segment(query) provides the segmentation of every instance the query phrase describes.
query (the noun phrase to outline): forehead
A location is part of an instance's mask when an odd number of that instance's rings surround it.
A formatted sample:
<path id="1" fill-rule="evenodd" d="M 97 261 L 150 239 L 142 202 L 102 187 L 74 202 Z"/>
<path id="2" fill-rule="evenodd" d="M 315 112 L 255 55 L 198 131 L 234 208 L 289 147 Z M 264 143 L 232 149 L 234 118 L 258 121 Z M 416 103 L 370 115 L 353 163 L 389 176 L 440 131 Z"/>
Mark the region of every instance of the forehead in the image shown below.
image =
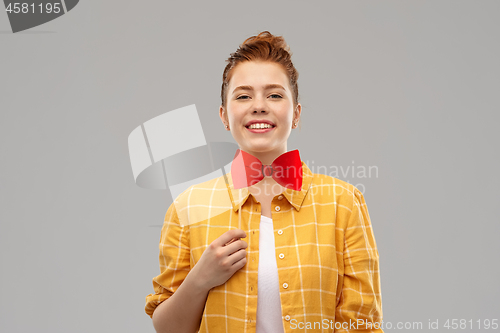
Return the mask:
<path id="1" fill-rule="evenodd" d="M 269 84 L 279 84 L 289 90 L 289 81 L 288 76 L 283 66 L 277 63 L 273 62 L 249 61 L 244 61 L 233 68 L 229 82 L 229 90 L 231 91 L 235 88 L 242 85 L 247 86 L 247 85 L 255 87 L 256 89 Z"/>

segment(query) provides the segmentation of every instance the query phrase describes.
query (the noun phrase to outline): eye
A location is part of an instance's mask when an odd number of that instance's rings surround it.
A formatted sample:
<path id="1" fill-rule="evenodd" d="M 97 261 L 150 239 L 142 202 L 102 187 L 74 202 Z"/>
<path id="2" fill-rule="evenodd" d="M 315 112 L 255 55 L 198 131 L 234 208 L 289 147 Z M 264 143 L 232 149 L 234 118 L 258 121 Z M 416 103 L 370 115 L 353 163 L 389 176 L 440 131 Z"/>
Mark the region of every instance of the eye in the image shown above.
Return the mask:
<path id="1" fill-rule="evenodd" d="M 242 95 L 240 96 L 239 96 L 235 99 L 247 99 L 250 97 L 246 95 Z"/>
<path id="2" fill-rule="evenodd" d="M 269 96 L 273 98 L 273 99 L 277 99 L 282 98 L 282 96 L 278 94 L 273 94 Z"/>

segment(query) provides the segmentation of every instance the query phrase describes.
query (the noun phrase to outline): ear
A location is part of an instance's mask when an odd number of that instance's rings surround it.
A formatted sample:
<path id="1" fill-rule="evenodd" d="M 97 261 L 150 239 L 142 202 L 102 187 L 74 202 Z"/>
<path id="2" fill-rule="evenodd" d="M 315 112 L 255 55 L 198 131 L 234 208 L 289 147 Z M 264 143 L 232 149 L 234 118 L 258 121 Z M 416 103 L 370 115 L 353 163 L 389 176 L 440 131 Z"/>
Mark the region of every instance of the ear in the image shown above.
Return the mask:
<path id="1" fill-rule="evenodd" d="M 295 109 L 294 116 L 294 120 L 297 120 L 295 121 L 299 122 L 301 114 L 301 110 L 302 108 L 300 103 L 298 103 Z"/>
<path id="2" fill-rule="evenodd" d="M 222 105 L 221 105 L 219 109 L 219 115 L 222 122 L 225 126 L 227 123 L 227 126 L 229 122 L 228 120 L 226 111 Z"/>

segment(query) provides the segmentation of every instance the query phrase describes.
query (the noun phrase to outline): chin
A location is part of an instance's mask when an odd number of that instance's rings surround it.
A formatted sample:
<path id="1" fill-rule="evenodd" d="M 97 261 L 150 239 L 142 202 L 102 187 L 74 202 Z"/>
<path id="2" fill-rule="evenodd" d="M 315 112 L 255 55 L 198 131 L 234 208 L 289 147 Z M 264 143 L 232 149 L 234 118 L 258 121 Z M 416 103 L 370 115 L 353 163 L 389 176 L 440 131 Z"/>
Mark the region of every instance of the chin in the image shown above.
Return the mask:
<path id="1" fill-rule="evenodd" d="M 259 153 L 264 153 L 271 152 L 277 150 L 277 147 L 271 147 L 268 145 L 258 145 L 251 147 L 250 148 L 249 146 L 247 151 Z M 245 150 L 244 148 L 243 150 Z"/>

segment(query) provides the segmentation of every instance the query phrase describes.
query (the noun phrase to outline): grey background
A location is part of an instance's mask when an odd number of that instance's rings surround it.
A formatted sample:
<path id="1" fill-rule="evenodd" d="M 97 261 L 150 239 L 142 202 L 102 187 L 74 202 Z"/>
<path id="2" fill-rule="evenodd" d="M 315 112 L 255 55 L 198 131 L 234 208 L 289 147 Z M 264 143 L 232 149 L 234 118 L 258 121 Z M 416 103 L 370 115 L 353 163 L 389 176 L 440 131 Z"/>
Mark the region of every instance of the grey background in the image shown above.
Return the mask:
<path id="1" fill-rule="evenodd" d="M 246 38 L 266 29 L 285 37 L 294 54 L 294 62 L 300 73 L 299 88 L 303 109 L 301 130 L 294 130 L 287 149 L 300 149 L 302 159 L 316 166 L 378 166 L 378 178 L 339 177 L 354 184 L 363 184 L 380 254 L 384 319 L 393 323 L 438 321 L 441 327 L 446 319 L 499 319 L 499 241 L 498 169 L 500 65 L 500 1 L 301 1 L 241 2 L 227 1 L 186 3 L 161 1 L 86 1 L 81 1 L 71 12 L 53 21 L 22 33 L 11 34 L 6 12 L 0 12 L 0 147 L 1 151 L 0 196 L 0 332 L 154 332 L 150 318 L 144 312 L 145 296 L 153 291 L 151 279 L 158 274 L 158 244 L 161 224 L 171 199 L 167 191 L 144 190 L 134 185 L 126 140 L 132 129 L 159 114 L 195 103 L 208 141 L 234 141 L 218 118 L 220 87 L 225 58 Z"/>

